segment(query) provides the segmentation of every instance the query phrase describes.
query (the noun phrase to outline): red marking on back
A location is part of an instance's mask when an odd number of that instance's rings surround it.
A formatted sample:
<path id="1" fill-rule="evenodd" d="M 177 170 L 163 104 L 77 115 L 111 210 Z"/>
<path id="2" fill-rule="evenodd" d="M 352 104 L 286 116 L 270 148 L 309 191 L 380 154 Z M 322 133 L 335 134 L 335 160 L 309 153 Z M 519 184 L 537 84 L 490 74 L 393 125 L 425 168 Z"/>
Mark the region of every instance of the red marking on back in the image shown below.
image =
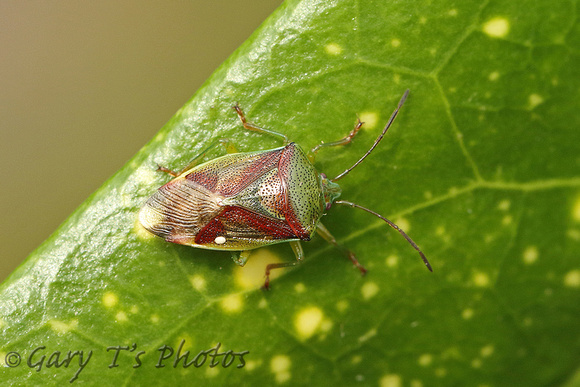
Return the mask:
<path id="1" fill-rule="evenodd" d="M 286 222 L 268 217 L 237 206 L 228 206 L 201 230 L 197 235 L 194 242 L 200 245 L 214 243 L 216 237 L 222 236 L 228 239 L 244 238 L 257 239 L 262 239 L 265 237 L 270 237 L 275 240 L 286 239 L 294 239 L 298 238 Z"/>

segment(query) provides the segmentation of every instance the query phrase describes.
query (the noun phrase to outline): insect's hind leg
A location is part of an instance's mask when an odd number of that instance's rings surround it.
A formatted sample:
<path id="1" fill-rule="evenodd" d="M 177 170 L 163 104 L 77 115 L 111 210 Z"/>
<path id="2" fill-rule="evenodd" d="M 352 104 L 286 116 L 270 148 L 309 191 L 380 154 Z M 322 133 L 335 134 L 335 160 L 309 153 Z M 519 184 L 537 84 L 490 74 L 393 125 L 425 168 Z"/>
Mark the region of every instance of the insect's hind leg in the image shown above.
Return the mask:
<path id="1" fill-rule="evenodd" d="M 354 266 L 358 268 L 362 275 L 366 275 L 367 269 L 362 266 L 358 261 L 355 254 L 350 250 L 337 242 L 335 238 L 322 223 L 319 222 L 317 226 L 317 231 L 319 235 L 323 237 L 326 241 L 339 248 L 347 255 L 349 259 L 354 265 Z"/>
<path id="2" fill-rule="evenodd" d="M 341 139 L 336 141 L 326 143 L 322 142 L 318 145 L 311 149 L 308 154 L 308 157 L 311 162 L 313 162 L 320 148 L 326 147 L 337 146 L 342 146 L 350 143 L 357 134 L 364 123 L 357 118 L 357 123 L 353 129 L 348 135 Z"/>
<path id="3" fill-rule="evenodd" d="M 296 257 L 296 261 L 292 262 L 279 263 L 271 264 L 267 265 L 265 273 L 265 282 L 263 286 L 263 289 L 269 290 L 270 278 L 270 274 L 271 270 L 276 269 L 294 266 L 299 264 L 303 261 L 304 253 L 300 241 L 291 241 L 290 244 L 293 250 Z"/>
<path id="4" fill-rule="evenodd" d="M 233 107 L 240 119 L 245 129 L 262 133 L 268 134 L 282 139 L 284 144 L 288 144 L 289 142 L 287 136 L 281 133 L 259 127 L 252 123 L 248 122 L 242 110 L 237 103 Z"/>

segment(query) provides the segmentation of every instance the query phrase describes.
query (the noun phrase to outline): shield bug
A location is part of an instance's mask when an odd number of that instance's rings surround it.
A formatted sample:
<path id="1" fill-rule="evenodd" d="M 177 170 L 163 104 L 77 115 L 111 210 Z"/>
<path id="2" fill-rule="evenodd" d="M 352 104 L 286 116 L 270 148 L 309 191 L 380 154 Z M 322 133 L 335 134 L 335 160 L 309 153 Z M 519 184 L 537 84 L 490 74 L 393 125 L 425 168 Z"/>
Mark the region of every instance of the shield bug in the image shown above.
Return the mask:
<path id="1" fill-rule="evenodd" d="M 264 287 L 269 289 L 269 275 L 271 270 L 295 265 L 303 260 L 304 255 L 300 242 L 310 240 L 315 231 L 330 243 L 343 249 L 349 258 L 363 275 L 367 272 L 351 251 L 341 246 L 320 221 L 323 214 L 334 204 L 345 205 L 361 209 L 381 219 L 401 234 L 420 255 L 428 269 L 433 271 L 424 254 L 411 238 L 394 223 L 377 213 L 352 202 L 337 200 L 342 190 L 336 182 L 345 176 L 365 159 L 380 142 L 395 119 L 408 95 L 407 89 L 381 133 L 370 148 L 356 163 L 331 180 L 325 174 L 317 172 L 312 163 L 319 148 L 349 144 L 364 123 L 359 120 L 350 134 L 338 141 L 319 144 L 307 154 L 296 144 L 288 141 L 285 135 L 258 127 L 247 121 L 239 106 L 234 106 L 244 128 L 276 136 L 284 140 L 284 146 L 269 150 L 245 153 L 233 153 L 196 165 L 205 152 L 197 157 L 178 174 L 162 167 L 158 169 L 173 175 L 174 179 L 164 185 L 146 201 L 139 214 L 140 223 L 150 232 L 170 242 L 207 249 L 232 251 L 234 262 L 241 266 L 246 263 L 250 250 L 277 243 L 289 242 L 296 256 L 295 262 L 269 264 L 266 269 Z"/>

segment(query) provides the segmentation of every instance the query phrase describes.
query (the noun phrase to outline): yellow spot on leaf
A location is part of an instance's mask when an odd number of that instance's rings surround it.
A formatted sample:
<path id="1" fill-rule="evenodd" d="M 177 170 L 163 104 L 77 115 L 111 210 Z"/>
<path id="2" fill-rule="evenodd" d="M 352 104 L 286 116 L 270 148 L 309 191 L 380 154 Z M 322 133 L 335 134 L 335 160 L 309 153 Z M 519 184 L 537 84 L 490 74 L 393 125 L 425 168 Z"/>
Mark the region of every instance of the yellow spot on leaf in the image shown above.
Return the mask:
<path id="1" fill-rule="evenodd" d="M 294 287 L 295 292 L 297 293 L 301 293 L 305 292 L 306 288 L 304 284 L 302 283 L 297 283 Z"/>
<path id="2" fill-rule="evenodd" d="M 115 316 L 116 323 L 117 322 L 124 322 L 128 321 L 128 319 L 127 314 L 123 311 L 119 311 Z"/>
<path id="3" fill-rule="evenodd" d="M 397 266 L 399 261 L 399 257 L 396 255 L 389 255 L 391 256 L 387 257 L 386 262 L 387 267 L 395 267 Z"/>
<path id="4" fill-rule="evenodd" d="M 341 300 L 337 302 L 336 307 L 337 310 L 342 313 L 343 312 L 349 307 L 349 305 L 348 301 L 344 300 Z"/>
<path id="5" fill-rule="evenodd" d="M 366 111 L 364 111 L 359 114 L 359 117 L 360 121 L 364 123 L 362 128 L 369 129 L 374 129 L 376 126 L 379 120 L 379 114 L 376 112 Z"/>
<path id="6" fill-rule="evenodd" d="M 111 292 L 106 292 L 103 296 L 102 301 L 103 305 L 108 308 L 111 308 L 115 306 L 118 302 L 118 297 L 115 293 Z"/>
<path id="7" fill-rule="evenodd" d="M 392 39 L 391 41 L 391 45 L 396 48 L 400 46 L 401 42 L 399 39 Z"/>
<path id="8" fill-rule="evenodd" d="M 534 94 L 536 93 L 529 95 L 528 100 L 528 107 L 531 111 L 533 109 L 539 105 L 544 102 L 544 98 L 538 94 Z"/>
<path id="9" fill-rule="evenodd" d="M 158 323 L 160 319 L 158 315 L 156 314 L 154 314 L 150 316 L 150 321 L 155 324 L 157 324 Z"/>
<path id="10" fill-rule="evenodd" d="M 495 17 L 486 22 L 483 26 L 483 31 L 489 36 L 495 38 L 500 38 L 504 37 L 508 34 L 510 26 L 509 22 L 506 18 L 500 17 Z"/>
<path id="11" fill-rule="evenodd" d="M 513 217 L 511 215 L 507 215 L 502 218 L 502 224 L 506 226 L 511 224 L 513 220 Z"/>
<path id="12" fill-rule="evenodd" d="M 564 279 L 564 285 L 568 287 L 576 288 L 580 288 L 580 270 L 577 269 L 569 271 L 565 276 Z"/>
<path id="13" fill-rule="evenodd" d="M 572 217 L 575 222 L 580 222 L 580 195 L 576 200 L 573 207 L 572 213 Z"/>
<path id="14" fill-rule="evenodd" d="M 480 350 L 480 353 L 483 358 L 488 357 L 492 355 L 494 351 L 494 346 L 492 345 L 488 345 L 484 347 Z"/>
<path id="15" fill-rule="evenodd" d="M 407 219 L 403 218 L 398 218 L 395 223 L 406 233 L 409 234 L 411 227 L 410 223 Z"/>
<path id="16" fill-rule="evenodd" d="M 414 379 L 410 381 L 410 387 L 423 387 L 423 385 L 422 381 Z"/>
<path id="17" fill-rule="evenodd" d="M 368 300 L 375 296 L 379 291 L 379 286 L 375 283 L 370 281 L 365 283 L 364 284 L 361 289 L 361 291 L 362 295 L 365 300 Z"/>
<path id="18" fill-rule="evenodd" d="M 481 272 L 475 272 L 473 275 L 472 279 L 475 286 L 480 287 L 488 287 L 490 283 L 490 279 L 487 273 Z"/>
<path id="19" fill-rule="evenodd" d="M 262 248 L 252 251 L 245 266 L 243 267 L 238 266 L 234 267 L 234 280 L 237 286 L 245 290 L 258 289 L 264 285 L 264 278 L 266 266 L 272 263 L 279 263 L 283 261 L 269 249 L 265 248 Z M 283 270 L 273 270 L 270 274 L 270 281 L 273 281 L 283 273 Z"/>
<path id="20" fill-rule="evenodd" d="M 270 367 L 271 371 L 275 376 L 276 382 L 280 384 L 288 381 L 291 377 L 290 369 L 291 365 L 291 361 L 289 357 L 285 355 L 276 355 L 271 359 L 270 363 Z"/>
<path id="21" fill-rule="evenodd" d="M 495 71 L 491 73 L 490 73 L 488 77 L 488 78 L 490 81 L 494 81 L 498 80 L 500 76 L 499 72 Z"/>
<path id="22" fill-rule="evenodd" d="M 472 318 L 474 314 L 474 313 L 473 309 L 469 308 L 462 310 L 462 318 L 466 320 L 468 320 Z"/>
<path id="23" fill-rule="evenodd" d="M 48 321 L 48 323 L 53 331 L 59 334 L 64 334 L 76 329 L 78 326 L 78 321 L 77 319 L 73 319 L 68 323 L 58 320 L 52 320 Z"/>
<path id="24" fill-rule="evenodd" d="M 402 385 L 402 381 L 400 375 L 394 374 L 387 374 L 381 378 L 379 383 L 380 387 L 399 387 Z"/>
<path id="25" fill-rule="evenodd" d="M 478 358 L 474 358 L 471 363 L 471 367 L 476 369 L 481 368 L 482 363 L 481 359 Z"/>
<path id="26" fill-rule="evenodd" d="M 304 340 L 310 338 L 319 328 L 324 316 L 322 310 L 317 307 L 312 306 L 303 309 L 298 312 L 294 320 L 295 329 L 297 332 L 299 337 Z"/>
<path id="27" fill-rule="evenodd" d="M 334 43 L 330 43 L 325 46 L 325 50 L 327 54 L 332 55 L 338 55 L 342 53 L 343 49 L 339 44 Z"/>
<path id="28" fill-rule="evenodd" d="M 243 300 L 241 294 L 231 294 L 222 299 L 221 304 L 222 309 L 227 313 L 237 313 L 241 311 L 243 306 Z"/>
<path id="29" fill-rule="evenodd" d="M 535 263 L 538 258 L 539 255 L 538 250 L 536 246 L 528 246 L 524 251 L 522 256 L 524 264 L 531 264 Z"/>
<path id="30" fill-rule="evenodd" d="M 351 364 L 355 365 L 358 364 L 362 361 L 362 356 L 358 355 L 354 355 L 351 359 Z"/>
<path id="31" fill-rule="evenodd" d="M 130 310 L 130 313 L 134 314 L 138 313 L 139 309 L 138 307 L 139 306 L 133 305 Z"/>
<path id="32" fill-rule="evenodd" d="M 457 16 L 458 14 L 458 13 L 457 9 L 452 9 L 448 11 L 448 15 L 451 16 Z"/>
<path id="33" fill-rule="evenodd" d="M 207 367 L 206 369 L 205 376 L 209 378 L 211 378 L 217 376 L 219 373 L 219 367 L 215 367 L 211 368 L 212 367 Z"/>
<path id="34" fill-rule="evenodd" d="M 511 206 L 511 202 L 509 200 L 505 199 L 505 200 L 500 201 L 497 208 L 500 210 L 505 211 L 509 210 L 510 206 Z"/>
<path id="35" fill-rule="evenodd" d="M 206 284 L 206 282 L 203 276 L 199 275 L 194 275 L 189 277 L 189 280 L 194 289 L 198 290 L 196 291 L 201 291 L 205 290 Z"/>
<path id="36" fill-rule="evenodd" d="M 245 365 L 244 368 L 244 369 L 248 371 L 252 371 L 254 370 L 262 364 L 262 360 L 247 360 Z"/>
<path id="37" fill-rule="evenodd" d="M 433 359 L 431 354 L 426 353 L 421 355 L 418 360 L 419 365 L 423 366 L 424 367 L 429 366 L 432 362 Z"/>

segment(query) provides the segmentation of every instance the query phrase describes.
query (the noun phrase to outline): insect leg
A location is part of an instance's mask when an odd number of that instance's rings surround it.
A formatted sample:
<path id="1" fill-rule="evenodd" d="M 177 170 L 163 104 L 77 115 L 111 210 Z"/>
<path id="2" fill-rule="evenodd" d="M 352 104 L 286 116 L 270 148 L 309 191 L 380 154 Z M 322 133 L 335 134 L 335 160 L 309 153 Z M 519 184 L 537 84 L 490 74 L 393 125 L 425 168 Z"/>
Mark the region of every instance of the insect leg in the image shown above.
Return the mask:
<path id="1" fill-rule="evenodd" d="M 323 147 L 340 146 L 346 145 L 351 142 L 358 132 L 364 123 L 357 118 L 357 122 L 354 128 L 348 135 L 341 139 L 336 141 L 326 143 L 322 142 L 318 145 L 311 149 L 308 155 L 309 160 L 313 163 L 319 149 Z"/>
<path id="2" fill-rule="evenodd" d="M 290 244 L 294 252 L 296 257 L 296 261 L 292 262 L 280 263 L 271 264 L 267 265 L 265 273 L 265 282 L 263 286 L 264 289 L 269 290 L 270 274 L 271 270 L 281 268 L 289 267 L 294 266 L 302 262 L 304 257 L 304 253 L 300 241 L 291 241 Z"/>
<path id="3" fill-rule="evenodd" d="M 259 127 L 252 123 L 248 122 L 241 108 L 237 104 L 232 107 L 238 115 L 245 129 L 261 133 L 265 133 L 282 139 L 284 144 L 288 144 L 289 141 L 286 135 L 273 131 Z"/>
<path id="4" fill-rule="evenodd" d="M 242 267 L 245 265 L 252 251 L 248 250 L 243 250 L 245 251 L 233 251 L 231 252 L 232 258 L 233 261 L 238 265 Z"/>
<path id="5" fill-rule="evenodd" d="M 367 269 L 362 266 L 358 261 L 355 254 L 350 250 L 337 242 L 335 238 L 322 223 L 318 222 L 317 229 L 318 234 L 324 238 L 328 242 L 341 249 L 347 255 L 350 260 L 360 271 L 362 275 L 366 275 Z"/>

